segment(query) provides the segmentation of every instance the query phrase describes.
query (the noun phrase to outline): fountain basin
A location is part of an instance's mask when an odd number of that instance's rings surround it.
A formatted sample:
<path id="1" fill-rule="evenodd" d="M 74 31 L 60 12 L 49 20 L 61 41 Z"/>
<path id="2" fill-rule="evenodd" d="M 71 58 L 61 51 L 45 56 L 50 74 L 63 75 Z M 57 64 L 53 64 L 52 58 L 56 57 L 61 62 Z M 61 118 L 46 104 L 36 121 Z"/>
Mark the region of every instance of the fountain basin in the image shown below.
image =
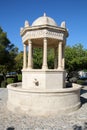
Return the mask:
<path id="1" fill-rule="evenodd" d="M 81 86 L 76 84 L 72 85 L 75 86 L 71 88 L 55 89 L 36 89 L 38 88 L 30 89 L 23 89 L 21 83 L 18 83 L 14 84 L 10 84 L 7 86 L 8 90 L 8 100 L 7 105 L 9 110 L 15 111 L 19 109 L 20 110 L 26 112 L 31 115 L 44 115 L 59 114 L 68 113 L 78 109 L 81 105 L 80 100 L 80 92 Z"/>

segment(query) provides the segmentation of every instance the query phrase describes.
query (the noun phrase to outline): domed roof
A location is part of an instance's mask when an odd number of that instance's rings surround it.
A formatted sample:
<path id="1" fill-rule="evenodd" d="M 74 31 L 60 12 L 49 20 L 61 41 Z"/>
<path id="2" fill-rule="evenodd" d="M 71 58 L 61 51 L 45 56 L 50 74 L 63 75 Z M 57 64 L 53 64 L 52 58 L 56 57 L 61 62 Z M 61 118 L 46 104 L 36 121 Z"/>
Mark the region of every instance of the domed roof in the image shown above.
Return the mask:
<path id="1" fill-rule="evenodd" d="M 51 18 L 47 16 L 46 15 L 44 12 L 44 16 L 38 18 L 32 23 L 32 27 L 33 26 L 46 25 L 57 26 L 56 22 Z"/>

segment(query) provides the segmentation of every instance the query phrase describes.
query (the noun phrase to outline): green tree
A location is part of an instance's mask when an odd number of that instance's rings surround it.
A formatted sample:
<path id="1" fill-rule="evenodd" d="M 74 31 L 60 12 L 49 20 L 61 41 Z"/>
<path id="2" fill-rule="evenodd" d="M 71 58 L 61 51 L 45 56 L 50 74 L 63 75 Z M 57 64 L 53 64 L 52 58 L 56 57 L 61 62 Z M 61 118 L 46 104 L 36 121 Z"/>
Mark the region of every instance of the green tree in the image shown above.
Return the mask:
<path id="1" fill-rule="evenodd" d="M 87 69 L 87 50 L 83 48 L 84 47 L 80 44 L 75 44 L 74 46 L 70 47 L 71 46 L 66 46 L 65 53 L 65 62 L 66 70 L 70 71 L 74 71 L 83 69 Z"/>
<path id="2" fill-rule="evenodd" d="M 36 69 L 40 68 L 39 69 L 42 67 L 43 57 L 43 53 L 42 55 L 43 51 L 42 53 L 42 48 L 34 48 L 33 53 L 33 67 Z M 54 49 L 51 48 L 50 50 L 48 47 L 48 58 L 47 56 L 48 61 L 48 65 L 49 69 L 50 69 L 54 68 Z"/>
<path id="3" fill-rule="evenodd" d="M 54 67 L 54 49 L 53 48 L 49 48 L 48 51 L 48 67 L 49 69 L 53 69 Z"/>
<path id="4" fill-rule="evenodd" d="M 21 50 L 20 54 L 19 52 L 15 58 L 15 69 L 19 74 L 21 72 L 23 64 L 23 52 Z"/>
<path id="5" fill-rule="evenodd" d="M 33 66 L 36 70 L 37 69 L 39 68 L 39 70 L 42 66 L 42 48 L 34 48 L 33 51 Z"/>
<path id="6" fill-rule="evenodd" d="M 14 43 L 13 45 L 7 37 L 7 33 L 3 31 L 1 27 L 0 28 L 0 73 L 7 73 L 5 72 L 13 70 L 14 66 L 14 58 L 17 53 L 17 51 L 16 52 L 15 54 L 15 50 L 17 50 L 17 47 L 16 49 L 14 45 Z"/>

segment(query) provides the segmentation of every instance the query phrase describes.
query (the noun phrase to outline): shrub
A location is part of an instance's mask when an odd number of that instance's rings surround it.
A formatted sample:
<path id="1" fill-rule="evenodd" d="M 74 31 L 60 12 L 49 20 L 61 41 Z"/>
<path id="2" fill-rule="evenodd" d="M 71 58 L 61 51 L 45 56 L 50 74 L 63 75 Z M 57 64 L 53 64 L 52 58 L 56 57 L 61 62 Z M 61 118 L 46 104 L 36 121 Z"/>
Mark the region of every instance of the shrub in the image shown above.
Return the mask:
<path id="1" fill-rule="evenodd" d="M 7 78 L 7 84 L 14 83 L 14 78 Z"/>
<path id="2" fill-rule="evenodd" d="M 87 80 L 83 80 L 79 79 L 78 81 L 77 79 L 77 84 L 83 85 L 87 85 Z"/>
<path id="3" fill-rule="evenodd" d="M 22 80 L 22 74 L 18 74 L 18 82 L 21 82 Z"/>
<path id="4" fill-rule="evenodd" d="M 15 76 L 14 79 L 14 83 L 17 82 L 18 82 L 18 76 Z"/>
<path id="5" fill-rule="evenodd" d="M 11 76 L 7 77 L 7 84 L 14 83 L 18 82 L 18 76 Z"/>

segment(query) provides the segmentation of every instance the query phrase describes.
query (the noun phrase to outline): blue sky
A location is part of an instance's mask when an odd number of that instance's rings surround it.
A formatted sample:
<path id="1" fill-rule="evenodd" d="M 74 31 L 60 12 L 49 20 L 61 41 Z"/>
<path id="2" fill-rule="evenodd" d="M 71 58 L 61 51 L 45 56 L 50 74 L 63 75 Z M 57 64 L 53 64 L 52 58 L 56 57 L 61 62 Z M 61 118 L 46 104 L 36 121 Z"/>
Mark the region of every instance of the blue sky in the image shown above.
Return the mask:
<path id="1" fill-rule="evenodd" d="M 37 18 L 41 16 L 46 12 L 47 16 L 52 17 L 56 22 L 59 25 L 59 27 L 62 21 L 66 21 L 66 25 L 69 31 L 69 36 L 67 40 L 67 45 L 71 45 L 70 46 L 77 44 L 75 43 L 82 43 L 83 47 L 87 49 L 87 0 L 0 0 L 0 25 L 7 34 L 7 35 L 11 42 L 15 44 L 19 49 L 20 51 L 23 50 L 23 46 L 20 34 L 20 27 L 23 27 L 24 25 L 25 20 L 28 20 L 30 24 L 31 25 L 33 21 Z"/>

